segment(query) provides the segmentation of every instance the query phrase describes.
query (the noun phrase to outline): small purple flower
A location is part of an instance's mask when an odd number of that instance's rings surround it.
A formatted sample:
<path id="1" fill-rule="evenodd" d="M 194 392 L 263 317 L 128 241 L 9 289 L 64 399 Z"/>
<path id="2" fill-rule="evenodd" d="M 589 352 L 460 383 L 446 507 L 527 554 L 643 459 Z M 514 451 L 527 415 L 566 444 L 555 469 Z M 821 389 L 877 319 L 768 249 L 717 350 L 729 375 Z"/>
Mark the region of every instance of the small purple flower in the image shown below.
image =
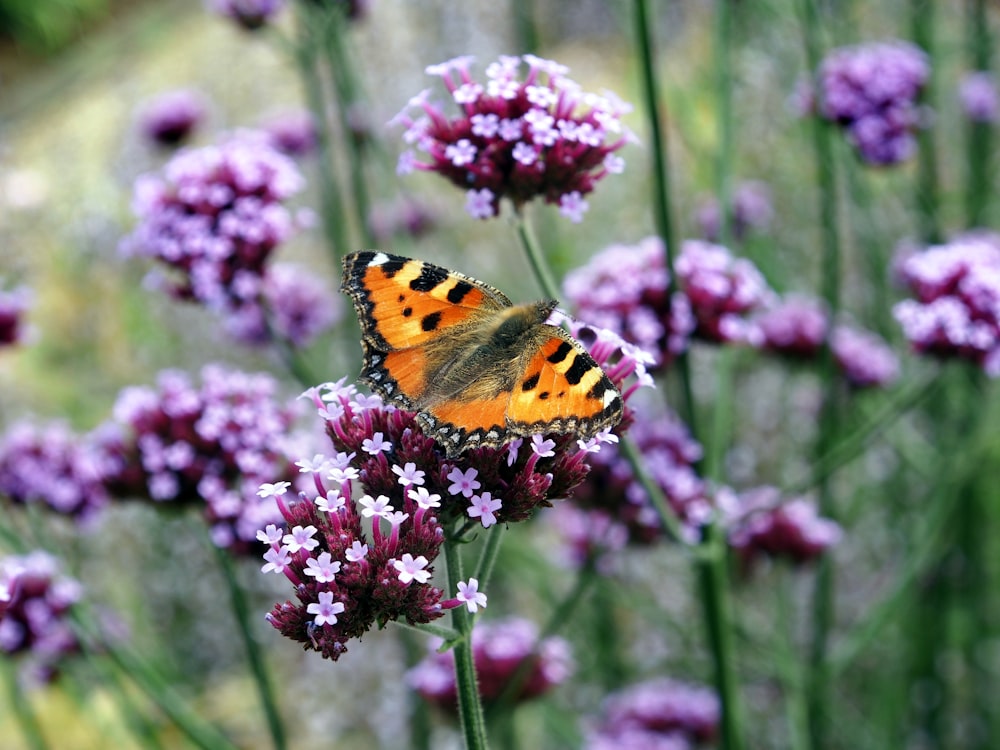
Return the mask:
<path id="1" fill-rule="evenodd" d="M 0 493 L 16 504 L 40 502 L 55 512 L 72 516 L 86 522 L 107 504 L 109 498 L 104 483 L 108 473 L 113 471 L 114 462 L 96 437 L 76 435 L 64 424 L 59 422 L 42 425 L 21 422 L 12 425 L 0 439 Z"/>
<path id="2" fill-rule="evenodd" d="M 114 496 L 125 499 L 143 497 L 160 502 L 197 504 L 202 507 L 216 544 L 238 554 L 257 554 L 257 531 L 269 524 L 283 524 L 277 502 L 300 476 L 288 452 L 298 447 L 292 433 L 294 410 L 278 401 L 278 383 L 267 374 L 249 374 L 210 365 L 202 369 L 200 386 L 195 386 L 187 375 L 176 371 L 161 372 L 156 388 L 132 387 L 121 392 L 114 408 L 114 418 L 121 430 L 116 446 L 107 446 L 118 459 L 117 472 L 105 481 Z"/>
<path id="3" fill-rule="evenodd" d="M 838 48 L 830 52 L 821 64 L 818 76 L 821 93 L 820 115 L 843 128 L 862 159 L 870 164 L 890 165 L 905 161 L 912 153 L 915 146 L 913 132 L 919 125 L 918 99 L 930 75 L 930 64 L 927 55 L 917 47 L 907 42 L 894 41 Z"/>
<path id="4" fill-rule="evenodd" d="M 215 12 L 233 19 L 242 28 L 249 31 L 254 31 L 266 25 L 284 6 L 284 0 L 207 0 L 209 7 Z"/>
<path id="5" fill-rule="evenodd" d="M 771 487 L 761 487 L 739 493 L 723 487 L 719 492 L 718 503 L 726 519 L 730 545 L 738 551 L 745 565 L 751 566 L 759 556 L 787 559 L 796 564 L 803 564 L 814 560 L 840 541 L 842 534 L 840 526 L 834 522 L 819 516 L 815 504 L 803 498 L 783 500 L 778 489 Z"/>
<path id="6" fill-rule="evenodd" d="M 985 71 L 975 71 L 964 74 L 959 85 L 959 99 L 965 116 L 973 122 L 986 123 L 996 123 L 1000 117 L 1000 93 L 998 93 L 996 81 L 992 73 Z"/>
<path id="7" fill-rule="evenodd" d="M 741 240 L 753 231 L 766 230 L 773 218 L 773 208 L 770 188 L 765 182 L 753 180 L 738 183 L 732 193 L 730 212 L 730 230 L 735 240 Z M 718 202 L 714 197 L 703 201 L 697 209 L 696 220 L 704 239 L 716 243 L 720 239 L 721 213 Z"/>
<path id="8" fill-rule="evenodd" d="M 317 144 L 317 135 L 314 117 L 308 110 L 295 110 L 281 113 L 273 116 L 261 125 L 261 129 L 268 137 L 272 146 L 283 153 L 295 157 L 305 156 L 315 151 Z"/>
<path id="9" fill-rule="evenodd" d="M 143 105 L 139 115 L 139 123 L 144 135 L 155 144 L 163 146 L 174 147 L 187 140 L 198 126 L 202 124 L 207 114 L 207 107 L 204 96 L 198 92 L 186 89 L 181 89 L 160 94 Z"/>
<path id="10" fill-rule="evenodd" d="M 686 750 L 696 744 L 711 742 L 716 734 L 720 716 L 720 704 L 715 692 L 706 688 L 667 678 L 660 678 L 637 684 L 613 694 L 605 699 L 600 718 L 587 734 L 583 747 L 587 750 L 644 750 L 648 748 Z"/>
<path id="11" fill-rule="evenodd" d="M 24 314 L 31 304 L 32 296 L 29 290 L 25 287 L 21 287 L 8 291 L 0 290 L 0 348 L 17 344 L 23 341 L 25 333 Z"/>
<path id="12" fill-rule="evenodd" d="M 523 702 L 547 693 L 556 686 L 563 683 L 573 674 L 574 666 L 569 644 L 559 637 L 550 637 L 539 641 L 538 629 L 530 621 L 514 618 L 504 620 L 477 623 L 472 633 L 471 640 L 480 696 L 487 707 L 501 696 L 526 659 L 529 667 L 524 675 L 520 687 L 512 697 L 515 702 Z M 442 653 L 436 652 L 441 642 L 430 642 L 428 656 L 407 674 L 407 683 L 428 701 L 451 713 L 457 712 L 457 696 L 454 678 L 453 653 L 449 651 Z"/>
<path id="13" fill-rule="evenodd" d="M 437 172 L 466 192 L 466 209 L 475 219 L 497 216 L 501 198 L 509 198 L 517 208 L 537 197 L 560 206 L 560 211 L 576 223 L 588 208 L 585 197 L 605 175 L 622 171 L 623 161 L 607 159 L 632 137 L 621 124 L 621 116 L 631 109 L 612 94 L 597 95 L 581 93 L 578 85 L 567 77 L 566 67 L 528 54 L 520 58 L 506 56 L 486 67 L 487 85 L 474 81 L 469 70 L 472 58 L 463 57 L 428 67 L 427 74 L 440 76 L 459 114 L 450 118 L 440 105 L 431 102 L 428 91 L 416 96 L 392 122 L 406 127 L 403 139 L 423 155 L 407 150 L 401 158 L 398 171 L 404 173 L 417 169 Z M 523 81 L 518 77 L 522 62 L 528 66 Z"/>
<path id="14" fill-rule="evenodd" d="M 837 363 L 851 385 L 855 388 L 885 387 L 899 378 L 899 363 L 895 354 L 882 338 L 872 332 L 842 325 L 836 327 L 831 335 L 830 346 Z"/>
<path id="15" fill-rule="evenodd" d="M 815 357 L 819 353 L 828 334 L 829 322 L 825 307 L 817 300 L 802 296 L 790 295 L 760 314 L 755 320 L 762 334 L 761 347 L 766 350 L 797 358 L 808 359 Z"/>
<path id="16" fill-rule="evenodd" d="M 377 243 L 385 245 L 390 244 L 400 237 L 419 238 L 424 236 L 434 229 L 439 220 L 430 207 L 412 198 L 403 198 L 391 203 L 385 203 L 374 206 L 368 220 L 369 227 Z"/>
<path id="17" fill-rule="evenodd" d="M 25 657 L 30 674 L 44 681 L 50 681 L 58 676 L 64 659 L 79 652 L 80 645 L 69 619 L 70 608 L 82 598 L 82 588 L 79 582 L 66 576 L 57 560 L 45 551 L 35 551 L 25 555 L 0 558 L 0 653 L 7 657 Z"/>
<path id="18" fill-rule="evenodd" d="M 909 256 L 899 266 L 900 274 L 916 298 L 899 302 L 893 309 L 893 314 L 902 327 L 905 336 L 916 351 L 944 358 L 958 356 L 980 365 L 990 377 L 1000 376 L 1000 236 L 989 233 L 961 235 L 947 244 L 934 246 Z"/>
<path id="19" fill-rule="evenodd" d="M 215 146 L 180 151 L 168 162 L 161 176 L 144 176 L 136 182 L 133 207 L 139 223 L 121 245 L 124 252 L 156 259 L 174 275 L 170 280 L 163 278 L 158 283 L 178 299 L 194 301 L 237 320 L 236 328 L 247 329 L 246 318 L 263 320 L 262 307 L 273 299 L 304 291 L 304 299 L 315 301 L 316 291 L 299 280 L 294 284 L 302 289 L 290 291 L 287 275 L 269 279 L 269 262 L 272 252 L 292 235 L 296 223 L 284 202 L 304 187 L 304 179 L 293 161 L 270 146 L 260 133 L 240 133 Z"/>

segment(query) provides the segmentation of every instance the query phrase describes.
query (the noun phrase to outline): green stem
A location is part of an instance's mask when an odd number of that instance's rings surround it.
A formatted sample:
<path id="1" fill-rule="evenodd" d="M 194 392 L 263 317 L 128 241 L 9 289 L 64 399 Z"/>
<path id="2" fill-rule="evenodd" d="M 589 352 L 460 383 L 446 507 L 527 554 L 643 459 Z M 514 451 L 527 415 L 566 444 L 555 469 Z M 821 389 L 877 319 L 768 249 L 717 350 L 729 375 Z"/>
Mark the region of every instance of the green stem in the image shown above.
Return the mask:
<path id="1" fill-rule="evenodd" d="M 649 0 L 635 0 L 635 34 L 639 59 L 643 104 L 648 124 L 652 155 L 653 202 L 651 207 L 657 232 L 664 242 L 666 267 L 672 271 L 679 243 L 673 218 L 667 136 L 660 117 L 660 95 L 655 60 L 653 27 L 650 21 Z M 699 439 L 688 354 L 684 352 L 675 359 L 675 367 L 680 379 L 681 397 L 680 415 L 691 431 L 693 440 Z M 677 289 L 675 276 L 672 272 L 668 278 L 667 300 L 671 300 Z"/>
<path id="2" fill-rule="evenodd" d="M 5 655 L 0 661 L 0 666 L 6 683 L 9 701 L 27 747 L 31 750 L 48 750 L 48 745 L 42 732 L 40 723 L 31 705 L 30 699 L 18 682 L 18 666 L 16 662 Z"/>
<path id="3" fill-rule="evenodd" d="M 939 181 L 936 142 L 936 128 L 926 127 L 917 132 L 918 152 L 918 171 L 915 198 L 920 224 L 920 239 L 929 245 L 941 241 Z M 934 107 L 935 75 L 934 53 L 935 9 L 937 0 L 911 0 L 912 31 L 914 42 L 926 52 L 931 59 L 929 77 L 921 98 L 922 102 Z"/>
<path id="4" fill-rule="evenodd" d="M 785 698 L 790 750 L 806 750 L 809 746 L 809 732 L 807 702 L 800 660 L 795 650 L 795 608 L 793 602 L 794 577 L 786 564 L 779 564 L 779 580 L 776 589 L 778 601 L 777 608 L 780 622 L 773 639 L 779 662 L 779 673 L 782 680 Z"/>
<path id="5" fill-rule="evenodd" d="M 559 288 L 555 281 L 547 262 L 533 235 L 524 215 L 523 209 L 519 207 L 515 209 L 515 224 L 517 235 L 537 281 L 545 295 L 551 299 L 556 300 L 560 298 Z"/>
<path id="6" fill-rule="evenodd" d="M 482 703 L 478 688 L 471 640 L 472 620 L 464 605 L 451 609 L 452 626 L 462 637 L 454 646 L 454 664 L 459 714 L 466 750 L 485 750 L 488 746 Z M 458 581 L 464 580 L 459 545 L 447 541 L 444 546 L 449 591 L 455 591 Z"/>
<path id="7" fill-rule="evenodd" d="M 728 585 L 726 542 L 722 529 L 713 523 L 703 528 L 704 538 L 699 547 L 695 562 L 701 590 L 700 602 L 703 609 L 710 650 L 714 665 L 714 681 L 721 705 L 720 730 L 720 747 L 724 750 L 739 750 L 743 745 L 741 733 L 741 711 L 736 673 L 730 593 Z"/>
<path id="8" fill-rule="evenodd" d="M 965 198 L 966 226 L 970 228 L 984 226 L 992 191 L 993 159 L 993 127 L 991 123 L 970 121 L 967 126 L 967 168 Z M 986 0 L 966 0 L 966 47 L 969 57 L 969 69 L 976 71 L 991 71 L 992 41 Z"/>
<path id="9" fill-rule="evenodd" d="M 274 694 L 267 665 L 251 627 L 251 612 L 244 590 L 238 580 L 234 563 L 228 551 L 217 546 L 209 540 L 209 544 L 214 550 L 217 562 L 226 582 L 229 593 L 231 606 L 246 653 L 273 745 L 276 750 L 284 750 L 287 746 L 286 734 Z"/>
<path id="10" fill-rule="evenodd" d="M 504 535 L 504 527 L 496 525 L 487 532 L 486 543 L 483 548 L 474 574 L 481 590 L 485 590 L 492 573 Z"/>
<path id="11" fill-rule="evenodd" d="M 316 126 L 321 216 L 328 247 L 335 268 L 340 268 L 340 257 L 347 252 L 349 245 L 342 197 L 335 170 L 331 133 L 327 116 L 326 97 L 321 73 L 317 48 L 322 44 L 322 36 L 316 28 L 319 12 L 307 2 L 296 3 L 299 37 L 296 58 L 306 94 L 307 102 Z"/>

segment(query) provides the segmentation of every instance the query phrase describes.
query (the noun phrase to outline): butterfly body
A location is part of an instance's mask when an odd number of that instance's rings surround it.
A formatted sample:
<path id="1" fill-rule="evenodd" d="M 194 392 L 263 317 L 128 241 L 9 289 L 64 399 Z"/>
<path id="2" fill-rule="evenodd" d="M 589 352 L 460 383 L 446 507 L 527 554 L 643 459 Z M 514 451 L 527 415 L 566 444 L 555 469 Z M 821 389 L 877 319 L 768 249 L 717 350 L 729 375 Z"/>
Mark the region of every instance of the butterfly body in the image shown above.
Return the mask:
<path id="1" fill-rule="evenodd" d="M 516 305 L 492 286 L 433 264 L 375 251 L 363 251 L 345 257 L 342 289 L 352 297 L 361 324 L 364 361 L 361 378 L 388 402 L 417 413 L 417 420 L 426 433 L 434 437 L 452 457 L 473 446 L 499 446 L 515 438 L 540 433 L 574 433 L 587 438 L 622 418 L 621 395 L 578 341 L 562 329 L 545 323 L 557 303 L 552 300 Z"/>

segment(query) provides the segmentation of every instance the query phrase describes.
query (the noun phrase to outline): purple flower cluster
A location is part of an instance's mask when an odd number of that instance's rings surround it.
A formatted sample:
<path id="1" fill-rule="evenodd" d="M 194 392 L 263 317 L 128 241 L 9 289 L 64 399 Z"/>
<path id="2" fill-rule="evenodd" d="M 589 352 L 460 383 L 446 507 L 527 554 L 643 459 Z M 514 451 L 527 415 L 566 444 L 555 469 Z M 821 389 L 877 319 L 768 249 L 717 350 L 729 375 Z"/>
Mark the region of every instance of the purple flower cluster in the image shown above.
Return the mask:
<path id="1" fill-rule="evenodd" d="M 1000 96 L 994 76 L 989 71 L 976 71 L 965 74 L 959 83 L 959 100 L 963 111 L 966 117 L 973 122 L 986 123 L 996 123 L 1000 117 Z"/>
<path id="2" fill-rule="evenodd" d="M 467 193 L 466 210 L 475 218 L 491 218 L 499 213 L 501 198 L 508 198 L 517 208 L 538 197 L 559 206 L 562 214 L 578 223 L 589 206 L 584 198 L 606 174 L 623 172 L 625 162 L 616 153 L 631 137 L 620 120 L 631 108 L 609 92 L 599 95 L 582 93 L 579 85 L 567 77 L 568 68 L 550 60 L 526 55 L 501 57 L 487 67 L 485 85 L 474 80 L 469 71 L 472 57 L 461 57 L 427 68 L 427 74 L 440 76 L 461 114 L 450 119 L 439 105 L 431 102 L 429 89 L 414 97 L 392 123 L 405 125 L 404 141 L 424 154 L 427 161 L 420 160 L 412 148 L 401 155 L 397 172 L 404 174 L 416 169 L 437 172 Z M 518 78 L 522 62 L 529 66 L 523 81 Z M 410 110 L 420 111 L 415 120 Z"/>
<path id="3" fill-rule="evenodd" d="M 109 468 L 107 456 L 95 441 L 75 434 L 63 423 L 53 423 L 42 426 L 22 421 L 10 427 L 0 440 L 0 493 L 16 504 L 39 502 L 56 512 L 85 521 L 106 505 L 109 496 L 103 484 Z"/>
<path id="4" fill-rule="evenodd" d="M 766 183 L 754 180 L 737 183 L 731 197 L 730 218 L 730 230 L 735 240 L 741 240 L 753 231 L 767 229 L 774 215 L 770 188 Z M 721 229 L 721 210 L 717 199 L 713 197 L 704 200 L 698 207 L 695 218 L 704 239 L 713 242 L 719 242 Z"/>
<path id="5" fill-rule="evenodd" d="M 269 261 L 274 249 L 290 237 L 294 229 L 294 219 L 285 202 L 303 187 L 304 179 L 292 160 L 272 147 L 266 137 L 258 133 L 241 133 L 213 146 L 181 151 L 167 164 L 162 176 L 144 176 L 136 183 L 133 208 L 140 222 L 122 245 L 126 252 L 156 259 L 169 268 L 175 277 L 161 282 L 177 298 L 195 301 L 234 320 L 230 327 L 247 341 L 267 339 L 266 313 L 270 270 Z M 287 285 L 277 299 L 280 304 L 299 294 L 311 300 L 314 289 L 301 291 Z M 297 299 L 288 303 L 303 313 L 311 309 L 309 304 Z M 317 330 L 323 317 L 319 315 L 308 329 Z"/>
<path id="6" fill-rule="evenodd" d="M 411 198 L 403 198 L 390 203 L 378 204 L 372 208 L 368 221 L 369 228 L 378 244 L 389 245 L 399 237 L 420 238 L 434 229 L 439 220 L 429 207 Z"/>
<path id="7" fill-rule="evenodd" d="M 23 340 L 25 331 L 23 317 L 31 302 L 31 293 L 26 287 L 21 287 L 8 291 L 0 290 L 0 348 L 17 344 Z"/>
<path id="8" fill-rule="evenodd" d="M 679 288 L 686 295 L 696 322 L 694 336 L 714 342 L 732 342 L 758 345 L 761 340 L 760 328 L 747 316 L 770 305 L 775 296 L 761 273 L 750 260 L 734 257 L 726 247 L 696 240 L 688 240 L 683 243 L 675 264 Z"/>
<path id="9" fill-rule="evenodd" d="M 241 27 L 249 31 L 254 31 L 263 27 L 279 12 L 283 9 L 286 0 L 208 0 L 208 5 L 210 9 L 219 14 L 231 18 Z"/>
<path id="10" fill-rule="evenodd" d="M 765 486 L 738 493 L 728 488 L 721 488 L 717 501 L 725 516 L 730 546 L 738 552 L 745 565 L 749 566 L 760 557 L 784 558 L 798 565 L 814 560 L 840 541 L 842 534 L 841 527 L 833 521 L 820 517 L 813 502 L 800 498 L 783 501 L 777 488 Z"/>
<path id="11" fill-rule="evenodd" d="M 920 125 L 918 99 L 930 75 L 930 65 L 927 55 L 917 47 L 907 42 L 893 41 L 834 49 L 822 63 L 818 75 L 821 94 L 820 113 L 824 118 L 841 126 L 863 160 L 875 165 L 891 165 L 907 160 L 915 146 L 913 133 Z"/>
<path id="12" fill-rule="evenodd" d="M 314 116 L 307 110 L 297 110 L 280 113 L 274 116 L 261 126 L 263 131 L 268 137 L 273 147 L 288 155 L 297 157 L 308 155 L 316 149 L 317 143 L 317 134 Z"/>
<path id="13" fill-rule="evenodd" d="M 522 670 L 522 662 L 529 664 L 515 693 L 509 696 L 512 703 L 523 702 L 544 694 L 567 680 L 575 670 L 569 644 L 560 637 L 550 637 L 540 640 L 537 627 L 531 622 L 518 617 L 495 621 L 477 623 L 472 633 L 471 641 L 480 697 L 487 707 L 505 694 L 512 680 Z M 454 655 L 452 651 L 438 652 L 440 641 L 430 641 L 428 645 L 429 655 L 407 674 L 407 683 L 428 701 L 453 714 L 457 712 L 457 693 L 454 675 Z"/>
<path id="14" fill-rule="evenodd" d="M 82 588 L 78 582 L 63 575 L 57 560 L 46 552 L 35 551 L 25 555 L 0 558 L 0 652 L 6 656 L 23 656 L 28 657 L 34 676 L 43 681 L 53 680 L 58 674 L 61 660 L 79 651 L 79 642 L 68 620 L 68 611 L 82 597 Z"/>
<path id="15" fill-rule="evenodd" d="M 846 325 L 836 325 L 830 333 L 828 315 L 820 302 L 810 298 L 790 295 L 755 319 L 762 335 L 762 349 L 802 360 L 816 358 L 829 334 L 832 352 L 839 368 L 851 386 L 857 389 L 888 386 L 899 377 L 900 368 L 897 356 L 882 338 L 871 332 Z"/>
<path id="16" fill-rule="evenodd" d="M 942 357 L 958 357 L 970 360 L 980 366 L 992 377 L 1000 376 L 1000 235 L 980 233 L 961 236 L 946 244 L 931 247 L 908 257 L 899 265 L 899 272 L 914 294 L 915 299 L 903 300 L 895 305 L 893 312 L 906 337 L 916 351 Z"/>
<path id="17" fill-rule="evenodd" d="M 588 264 L 572 270 L 565 276 L 563 288 L 565 298 L 570 301 L 581 319 L 614 332 L 626 340 L 649 352 L 656 353 L 658 366 L 664 365 L 687 348 L 689 338 L 695 329 L 695 321 L 687 298 L 679 292 L 668 300 L 667 290 L 671 272 L 666 267 L 665 253 L 662 241 L 656 237 L 649 237 L 632 246 L 620 244 L 612 245 L 593 257 Z"/>
<path id="18" fill-rule="evenodd" d="M 587 514 L 586 521 L 562 511 L 554 520 L 567 522 L 562 530 L 572 551 L 571 558 L 578 563 L 591 559 L 601 562 L 601 555 L 621 547 L 623 528 L 628 542 L 642 545 L 652 543 L 661 537 L 663 532 L 659 517 L 647 494 L 635 476 L 631 466 L 615 445 L 609 445 L 592 458 L 590 475 L 574 495 L 574 507 Z M 652 479 L 664 493 L 670 506 L 680 520 L 689 541 L 698 539 L 699 527 L 709 518 L 711 507 L 705 484 L 695 471 L 694 465 L 702 456 L 701 446 L 692 439 L 687 428 L 675 415 L 654 406 L 635 409 L 629 435 L 641 453 Z"/>
<path id="19" fill-rule="evenodd" d="M 142 132 L 149 140 L 158 145 L 172 147 L 184 142 L 205 119 L 207 108 L 204 98 L 200 93 L 186 89 L 164 92 L 146 103 L 140 111 L 139 122 Z"/>
<path id="20" fill-rule="evenodd" d="M 587 732 L 583 747 L 588 750 L 689 750 L 697 744 L 711 741 L 716 734 L 720 713 L 719 701 L 715 693 L 709 689 L 667 678 L 658 678 L 634 685 L 610 696 L 605 700 L 600 720 Z"/>
<path id="21" fill-rule="evenodd" d="M 115 470 L 106 480 L 109 491 L 121 498 L 143 497 L 157 502 L 195 504 L 201 507 L 216 544 L 238 554 L 257 553 L 256 532 L 267 524 L 284 522 L 274 499 L 257 495 L 262 481 L 293 480 L 296 474 L 291 455 L 300 450 L 299 439 L 290 434 L 295 416 L 292 408 L 277 402 L 278 383 L 268 374 L 248 374 L 209 364 L 201 370 L 201 387 L 194 385 L 186 374 L 176 371 L 161 372 L 156 387 L 132 387 L 121 391 L 112 414 L 123 430 L 116 438 L 110 431 L 104 448 L 117 459 Z"/>

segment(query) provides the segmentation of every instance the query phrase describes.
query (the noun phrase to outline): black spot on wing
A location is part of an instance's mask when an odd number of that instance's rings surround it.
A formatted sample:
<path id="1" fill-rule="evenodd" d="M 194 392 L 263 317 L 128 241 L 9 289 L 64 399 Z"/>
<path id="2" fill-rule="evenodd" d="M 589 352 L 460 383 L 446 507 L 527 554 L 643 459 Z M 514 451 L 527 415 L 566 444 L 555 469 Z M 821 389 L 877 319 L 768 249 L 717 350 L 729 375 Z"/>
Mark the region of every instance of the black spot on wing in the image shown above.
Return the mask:
<path id="1" fill-rule="evenodd" d="M 523 381 L 521 387 L 523 391 L 529 391 L 535 388 L 539 381 L 540 377 L 540 373 L 535 373 L 534 375 L 527 379 Z"/>
<path id="2" fill-rule="evenodd" d="M 459 304 L 474 287 L 466 281 L 458 281 L 453 288 L 448 291 L 447 296 L 448 301 L 454 304 Z"/>
<path id="3" fill-rule="evenodd" d="M 571 366 L 566 372 L 566 376 L 567 380 L 570 384 L 575 385 L 579 383 L 583 377 L 594 365 L 584 357 L 577 354 Z"/>
<path id="4" fill-rule="evenodd" d="M 410 261 L 405 258 L 397 256 L 388 256 L 389 260 L 379 266 L 387 278 L 392 278 Z"/>
<path id="5" fill-rule="evenodd" d="M 548 362 L 555 364 L 562 362 L 573 348 L 571 344 L 565 341 L 562 341 L 559 346 L 547 359 Z"/>
<path id="6" fill-rule="evenodd" d="M 445 281 L 448 277 L 448 273 L 445 269 L 435 266 L 424 264 L 419 275 L 411 281 L 409 285 L 412 290 L 420 292 L 429 292 Z"/>
<path id="7" fill-rule="evenodd" d="M 537 396 L 541 400 L 547 400 L 550 396 L 550 392 L 548 391 L 543 391 Z"/>
<path id="8" fill-rule="evenodd" d="M 428 332 L 436 330 L 440 322 L 442 315 L 441 311 L 436 311 L 425 316 L 421 320 L 421 327 L 423 331 Z"/>
<path id="9" fill-rule="evenodd" d="M 402 312 L 403 317 L 409 317 L 412 315 L 413 311 L 412 307 L 405 307 Z"/>

